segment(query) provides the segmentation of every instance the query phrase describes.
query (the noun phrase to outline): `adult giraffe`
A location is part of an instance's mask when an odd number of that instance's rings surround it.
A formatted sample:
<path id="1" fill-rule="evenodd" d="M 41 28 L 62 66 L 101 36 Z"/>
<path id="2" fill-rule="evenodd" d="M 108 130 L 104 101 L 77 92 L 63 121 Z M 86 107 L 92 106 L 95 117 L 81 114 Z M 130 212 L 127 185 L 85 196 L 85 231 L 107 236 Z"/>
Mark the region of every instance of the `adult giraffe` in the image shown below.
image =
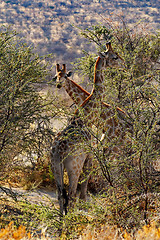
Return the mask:
<path id="1" fill-rule="evenodd" d="M 95 65 L 94 74 L 94 86 L 91 93 L 80 106 L 75 113 L 79 113 L 79 115 L 84 122 L 89 126 L 95 125 L 102 133 L 105 137 L 108 146 L 105 150 L 107 154 L 111 153 L 114 157 L 114 155 L 120 153 L 121 147 L 123 145 L 127 142 L 125 138 L 127 130 L 132 133 L 133 132 L 132 125 L 127 119 L 125 112 L 118 107 L 114 108 L 110 105 L 103 102 L 104 91 L 103 74 L 103 70 L 107 67 L 120 67 L 124 66 L 122 58 L 115 53 L 112 48 L 111 43 L 106 43 L 107 51 L 103 53 L 99 53 L 99 57 L 98 57 Z M 102 137 L 101 140 L 102 142 Z"/>
<path id="2" fill-rule="evenodd" d="M 81 148 L 82 141 L 85 137 L 85 141 L 90 141 L 91 137 L 89 133 L 85 130 L 80 119 L 74 120 L 55 138 L 51 152 L 51 165 L 52 169 L 55 179 L 58 191 L 58 196 L 61 214 L 63 215 L 64 210 L 66 215 L 67 211 L 67 206 L 69 201 L 69 206 L 71 206 L 74 199 L 75 199 L 78 182 L 81 173 L 83 169 L 83 171 L 85 178 L 81 184 L 81 188 L 80 199 L 86 200 L 86 195 L 88 182 L 89 170 L 91 166 L 92 158 L 91 153 L 87 152 L 83 144 Z M 60 69 L 60 65 L 56 63 L 56 76 L 52 79 L 57 81 L 57 87 L 60 88 L 63 86 L 68 94 L 77 105 L 83 104 L 83 101 L 91 94 L 86 91 L 80 86 L 72 80 L 67 77 L 70 76 L 70 73 L 66 73 L 66 68 L 65 64 L 62 65 L 62 69 Z M 63 176 L 64 172 L 64 168 L 66 169 L 68 176 L 69 180 L 69 184 L 68 197 L 64 188 Z M 65 78 L 65 83 L 63 83 L 59 80 Z"/>

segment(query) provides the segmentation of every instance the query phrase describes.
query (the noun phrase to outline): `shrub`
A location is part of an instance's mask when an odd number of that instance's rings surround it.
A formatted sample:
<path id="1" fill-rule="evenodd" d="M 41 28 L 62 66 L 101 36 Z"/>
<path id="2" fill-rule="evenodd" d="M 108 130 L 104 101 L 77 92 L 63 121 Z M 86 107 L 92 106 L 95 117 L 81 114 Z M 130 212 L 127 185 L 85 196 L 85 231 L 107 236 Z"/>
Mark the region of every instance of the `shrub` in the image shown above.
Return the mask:
<path id="1" fill-rule="evenodd" d="M 51 141 L 51 137 L 53 134 L 52 130 L 49 124 L 50 119 L 53 113 L 50 108 L 51 104 L 50 102 L 39 94 L 36 88 L 36 84 L 44 81 L 49 73 L 49 71 L 44 63 L 44 59 L 33 53 L 33 49 L 25 44 L 22 39 L 19 39 L 16 33 L 9 30 L 5 30 L 0 33 L 0 85 L 0 139 L 0 163 L 1 169 L 0 177 L 4 177 L 4 173 L 7 168 L 12 166 L 19 156 L 27 161 L 31 158 L 32 163 L 40 158 L 43 149 L 47 150 L 47 144 Z"/>
<path id="2" fill-rule="evenodd" d="M 157 68 L 160 53 L 159 44 L 159 33 L 150 33 L 140 25 L 132 29 L 128 28 L 120 17 L 121 24 L 115 26 L 111 21 L 106 20 L 107 27 L 96 26 L 91 29 L 87 29 L 81 34 L 91 42 L 96 42 L 99 50 L 104 48 L 103 43 L 111 40 L 113 48 L 122 56 L 125 61 L 126 70 L 118 69 L 110 69 L 105 72 L 105 102 L 111 104 L 114 110 L 117 106 L 125 110 L 127 116 L 127 120 L 133 127 L 133 134 L 127 132 L 126 137 L 126 144 L 121 148 L 121 152 L 115 160 L 110 154 L 106 155 L 104 151 L 112 145 L 112 148 L 118 144 L 116 140 L 108 142 L 107 137 L 104 140 L 103 144 L 99 141 L 98 147 L 92 148 L 93 154 L 99 163 L 105 178 L 108 182 L 106 189 L 106 198 L 109 198 L 112 203 L 106 212 L 106 217 L 113 221 L 112 223 L 117 224 L 121 227 L 128 227 L 139 226 L 143 220 L 148 223 L 154 214 L 155 209 L 159 207 L 159 173 L 160 169 L 158 169 L 160 152 L 160 139 L 159 130 L 160 109 L 159 68 Z M 93 69 L 94 55 L 88 53 L 82 59 L 78 59 L 76 65 L 81 73 L 85 75 L 88 73 L 88 79 L 93 73 Z M 100 127 L 96 132 L 101 132 Z"/>

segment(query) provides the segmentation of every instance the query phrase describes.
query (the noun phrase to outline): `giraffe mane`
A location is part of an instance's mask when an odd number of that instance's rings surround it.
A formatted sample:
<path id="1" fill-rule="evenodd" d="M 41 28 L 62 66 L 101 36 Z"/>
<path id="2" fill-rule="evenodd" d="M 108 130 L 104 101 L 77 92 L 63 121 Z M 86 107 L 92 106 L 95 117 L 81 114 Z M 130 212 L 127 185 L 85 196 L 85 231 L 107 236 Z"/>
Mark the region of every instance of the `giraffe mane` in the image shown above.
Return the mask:
<path id="1" fill-rule="evenodd" d="M 90 93 L 84 89 L 79 85 L 75 82 L 73 80 L 69 79 L 75 86 L 85 93 L 89 96 L 90 96 Z"/>

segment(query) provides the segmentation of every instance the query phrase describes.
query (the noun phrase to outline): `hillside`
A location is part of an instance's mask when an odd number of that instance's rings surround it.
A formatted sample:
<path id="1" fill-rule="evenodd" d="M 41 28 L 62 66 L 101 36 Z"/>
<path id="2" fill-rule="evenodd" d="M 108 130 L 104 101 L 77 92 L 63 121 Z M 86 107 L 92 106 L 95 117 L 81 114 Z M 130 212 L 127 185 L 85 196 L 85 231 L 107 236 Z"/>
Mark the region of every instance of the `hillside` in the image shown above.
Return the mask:
<path id="1" fill-rule="evenodd" d="M 150 28 L 157 29 L 160 22 L 159 14 L 160 2 L 156 0 L 150 0 L 152 1 L 145 0 L 141 1 L 137 0 L 131 0 L 127 1 L 123 0 L 120 1 L 116 0 L 69 0 L 34 0 L 30 1 L 24 0 L 11 0 L 5 1 L 1 0 L 0 5 L 0 23 L 1 27 L 10 25 L 12 29 L 16 29 L 25 39 L 26 43 L 32 44 L 36 47 L 36 51 L 41 55 L 50 53 L 54 54 L 54 62 L 72 62 L 76 57 L 80 57 L 82 53 L 82 49 L 86 49 L 91 51 L 94 47 L 94 45 L 90 46 L 89 47 L 84 38 L 79 35 L 80 32 L 77 27 L 79 27 L 83 29 L 92 25 L 96 25 L 100 22 L 106 24 L 105 18 L 110 17 L 111 12 L 113 17 L 117 14 L 121 14 L 129 25 L 130 24 L 137 22 L 141 19 L 148 24 Z"/>

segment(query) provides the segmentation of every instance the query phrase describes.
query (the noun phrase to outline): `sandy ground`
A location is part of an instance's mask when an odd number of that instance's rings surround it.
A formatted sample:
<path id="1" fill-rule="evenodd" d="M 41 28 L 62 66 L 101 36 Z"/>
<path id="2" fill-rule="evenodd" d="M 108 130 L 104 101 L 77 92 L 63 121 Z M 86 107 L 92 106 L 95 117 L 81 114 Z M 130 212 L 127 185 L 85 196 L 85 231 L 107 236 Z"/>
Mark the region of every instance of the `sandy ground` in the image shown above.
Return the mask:
<path id="1" fill-rule="evenodd" d="M 44 205 L 49 205 L 54 204 L 56 208 L 57 206 L 58 208 L 58 200 L 57 193 L 54 191 L 50 191 L 41 189 L 37 190 L 32 190 L 28 191 L 21 188 L 12 188 L 4 187 L 4 191 L 5 189 L 8 194 L 6 194 L 1 188 L 0 191 L 0 197 L 6 198 L 4 197 L 10 198 L 11 196 L 16 198 L 19 200 L 26 200 L 30 202 L 30 203 Z"/>

